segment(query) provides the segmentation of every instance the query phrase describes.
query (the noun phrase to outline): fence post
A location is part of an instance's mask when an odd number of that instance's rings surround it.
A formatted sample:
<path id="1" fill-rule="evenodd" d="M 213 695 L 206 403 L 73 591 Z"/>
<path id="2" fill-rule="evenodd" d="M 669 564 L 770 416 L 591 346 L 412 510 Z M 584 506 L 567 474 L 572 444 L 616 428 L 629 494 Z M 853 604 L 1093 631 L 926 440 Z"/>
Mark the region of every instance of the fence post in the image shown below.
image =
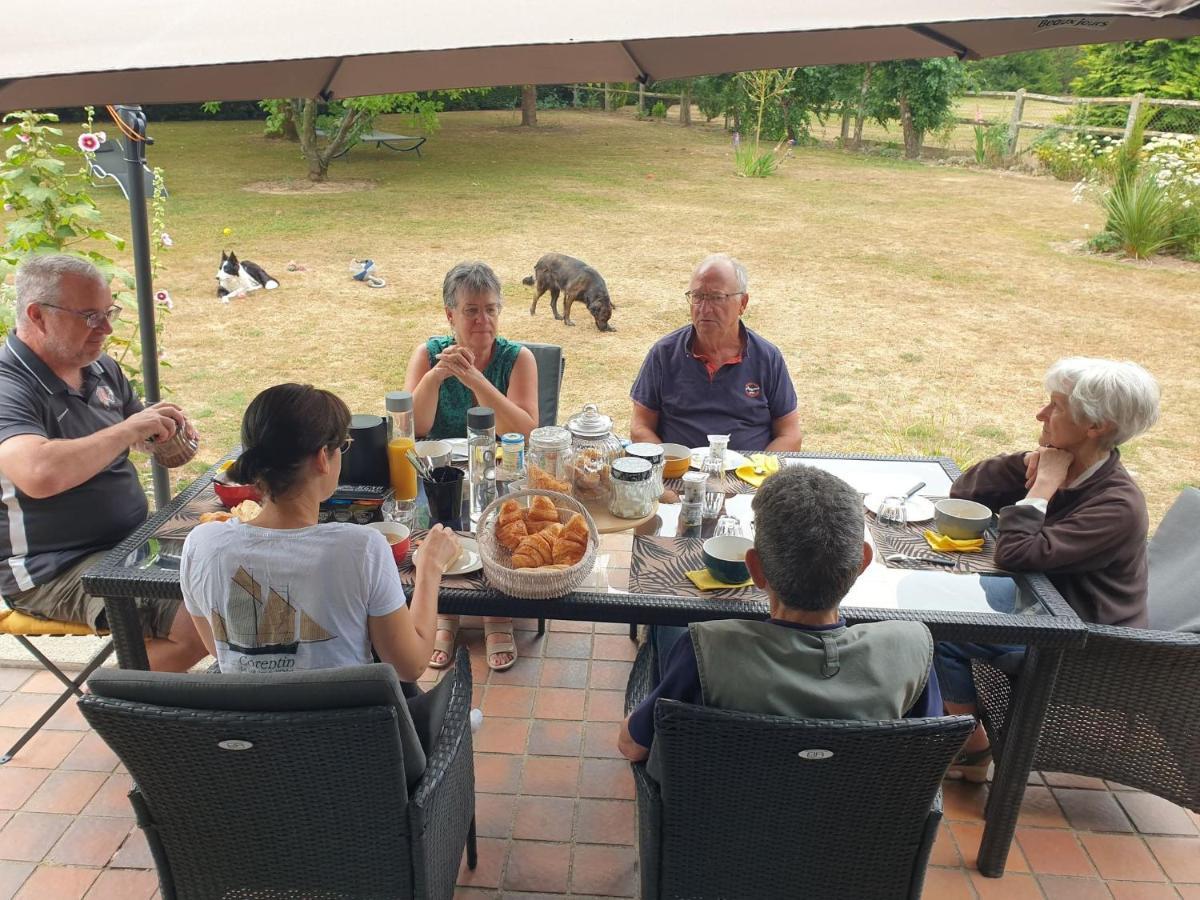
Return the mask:
<path id="1" fill-rule="evenodd" d="M 572 104 L 573 108 L 579 108 L 579 89 L 578 84 L 572 84 Z"/>
<path id="2" fill-rule="evenodd" d="M 1009 125 L 1007 149 L 1007 156 L 1011 158 L 1016 155 L 1026 90 L 1022 87 L 1016 91 Z"/>
<path id="3" fill-rule="evenodd" d="M 603 85 L 603 110 L 607 112 L 611 110 L 611 104 L 610 83 L 606 82 Z"/>
<path id="4" fill-rule="evenodd" d="M 1141 105 L 1145 95 L 1139 92 L 1133 96 L 1129 109 L 1123 137 L 1123 141 L 1127 143 L 1129 142 L 1133 134 L 1140 112 Z"/>
<path id="5" fill-rule="evenodd" d="M 643 83 L 639 82 L 638 85 L 638 109 L 637 114 L 640 119 L 645 116 L 645 87 Z"/>
<path id="6" fill-rule="evenodd" d="M 690 112 L 691 102 L 691 94 L 692 82 L 690 78 L 684 80 L 684 83 L 680 98 L 680 124 L 684 126 L 690 126 L 691 122 Z"/>

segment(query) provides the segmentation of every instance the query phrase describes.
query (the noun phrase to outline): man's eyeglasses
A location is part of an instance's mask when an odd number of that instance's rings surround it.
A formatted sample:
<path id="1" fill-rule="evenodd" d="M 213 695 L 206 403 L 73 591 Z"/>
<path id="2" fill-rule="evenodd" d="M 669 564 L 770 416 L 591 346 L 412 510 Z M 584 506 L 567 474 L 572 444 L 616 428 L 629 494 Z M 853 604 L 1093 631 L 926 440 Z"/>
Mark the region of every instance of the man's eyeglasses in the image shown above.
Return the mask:
<path id="1" fill-rule="evenodd" d="M 38 305 L 70 313 L 84 319 L 86 326 L 91 329 L 99 328 L 103 322 L 113 323 L 119 318 L 123 310 L 120 306 L 114 305 L 103 311 L 83 312 L 71 309 L 47 302 L 39 302 Z"/>
<path id="2" fill-rule="evenodd" d="M 691 305 L 695 306 L 704 303 L 722 303 L 743 296 L 745 292 L 734 292 L 730 293 L 718 292 L 694 291 L 688 291 L 684 293 L 684 296 Z"/>
<path id="3" fill-rule="evenodd" d="M 343 454 L 347 453 L 350 449 L 355 439 L 352 437 L 346 437 L 337 447 L 338 451 Z"/>

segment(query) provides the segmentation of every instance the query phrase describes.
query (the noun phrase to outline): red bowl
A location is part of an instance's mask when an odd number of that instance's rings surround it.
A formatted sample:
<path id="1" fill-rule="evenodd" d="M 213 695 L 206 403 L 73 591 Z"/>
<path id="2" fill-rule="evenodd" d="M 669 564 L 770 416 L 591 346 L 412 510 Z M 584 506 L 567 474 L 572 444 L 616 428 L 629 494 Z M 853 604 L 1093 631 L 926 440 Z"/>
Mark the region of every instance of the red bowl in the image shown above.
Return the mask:
<path id="1" fill-rule="evenodd" d="M 226 508 L 231 509 L 246 500 L 253 500 L 261 503 L 262 496 L 259 490 L 254 485 L 232 484 L 217 480 L 213 480 L 213 485 L 215 493 L 221 502 Z"/>
<path id="2" fill-rule="evenodd" d="M 383 533 L 388 540 L 394 558 L 397 564 L 402 564 L 408 556 L 411 540 L 411 530 L 403 524 L 391 522 L 368 522 L 365 526 Z"/>

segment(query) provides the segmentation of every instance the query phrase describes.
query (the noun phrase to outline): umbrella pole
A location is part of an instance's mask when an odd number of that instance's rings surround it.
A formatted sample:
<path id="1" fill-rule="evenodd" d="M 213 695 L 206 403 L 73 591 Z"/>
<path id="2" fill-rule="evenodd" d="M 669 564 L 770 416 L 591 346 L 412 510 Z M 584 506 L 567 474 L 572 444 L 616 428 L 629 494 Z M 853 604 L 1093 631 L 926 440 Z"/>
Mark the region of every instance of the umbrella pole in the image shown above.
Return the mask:
<path id="1" fill-rule="evenodd" d="M 142 363 L 142 375 L 146 404 L 152 404 L 161 400 L 160 391 L 157 343 L 151 264 L 149 224 L 147 212 L 144 174 L 146 134 L 146 115 L 139 105 L 118 105 L 116 109 L 122 120 L 141 140 L 134 140 L 127 137 L 124 142 L 127 168 L 132 238 Z M 170 500 L 170 488 L 168 472 L 153 456 L 151 462 L 155 507 L 160 508 Z"/>

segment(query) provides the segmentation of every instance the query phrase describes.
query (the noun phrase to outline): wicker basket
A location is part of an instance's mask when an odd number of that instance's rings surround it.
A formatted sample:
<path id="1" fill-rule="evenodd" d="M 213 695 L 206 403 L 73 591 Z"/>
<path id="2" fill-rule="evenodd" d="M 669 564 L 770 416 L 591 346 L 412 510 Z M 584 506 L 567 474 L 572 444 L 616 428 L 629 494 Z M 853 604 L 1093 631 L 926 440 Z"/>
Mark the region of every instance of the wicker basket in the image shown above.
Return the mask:
<path id="1" fill-rule="evenodd" d="M 580 502 L 565 494 L 541 489 L 526 489 L 508 493 L 486 506 L 475 529 L 484 575 L 491 586 L 510 596 L 526 599 L 550 599 L 563 596 L 575 590 L 589 574 L 594 566 L 599 539 L 599 533 L 591 516 Z M 495 535 L 495 527 L 501 503 L 508 500 L 517 500 L 522 507 L 527 506 L 528 498 L 539 495 L 549 497 L 558 508 L 560 521 L 565 524 L 575 513 L 582 514 L 591 536 L 584 557 L 573 566 L 564 568 L 514 569 L 511 565 L 512 552 L 498 542 Z"/>

